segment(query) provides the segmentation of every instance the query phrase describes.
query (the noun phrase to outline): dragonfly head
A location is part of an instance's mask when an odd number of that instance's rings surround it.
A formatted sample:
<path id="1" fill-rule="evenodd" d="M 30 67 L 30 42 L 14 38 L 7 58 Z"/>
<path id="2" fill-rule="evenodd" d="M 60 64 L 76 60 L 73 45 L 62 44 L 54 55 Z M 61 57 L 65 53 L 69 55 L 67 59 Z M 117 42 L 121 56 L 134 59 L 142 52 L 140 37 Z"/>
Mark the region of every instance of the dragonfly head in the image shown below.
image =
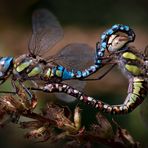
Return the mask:
<path id="1" fill-rule="evenodd" d="M 118 51 L 126 45 L 130 40 L 129 36 L 125 33 L 119 32 L 121 33 L 111 35 L 108 40 L 108 51 L 110 52 L 114 52 Z"/>
<path id="2" fill-rule="evenodd" d="M 1 58 L 0 59 L 0 84 L 2 84 L 6 79 L 9 75 L 10 74 L 10 70 L 12 67 L 13 62 L 12 64 L 13 61 L 13 58 L 11 57 L 3 57 Z"/>

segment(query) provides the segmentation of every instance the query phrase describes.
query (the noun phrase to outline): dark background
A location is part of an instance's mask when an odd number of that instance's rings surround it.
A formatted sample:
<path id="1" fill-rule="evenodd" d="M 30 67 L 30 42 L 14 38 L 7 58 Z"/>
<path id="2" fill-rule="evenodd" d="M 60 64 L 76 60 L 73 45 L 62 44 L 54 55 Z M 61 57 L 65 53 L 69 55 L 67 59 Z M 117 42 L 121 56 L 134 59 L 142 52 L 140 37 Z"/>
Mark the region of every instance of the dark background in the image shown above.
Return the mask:
<path id="1" fill-rule="evenodd" d="M 133 28 L 137 36 L 136 40 L 133 44 L 140 50 L 144 48 L 148 43 L 148 7 L 148 1 L 140 0 L 141 1 L 131 0 L 132 1 L 124 0 L 81 0 L 44 0 L 40 1 L 36 0 L 27 0 L 23 1 L 17 0 L 10 1 L 6 0 L 0 0 L 0 50 L 1 56 L 11 55 L 16 57 L 23 53 L 27 53 L 27 44 L 30 36 L 31 30 L 31 14 L 33 9 L 37 7 L 45 7 L 49 9 L 58 19 L 64 29 L 65 35 L 63 41 L 55 48 L 60 48 L 64 45 L 71 42 L 84 42 L 90 45 L 95 48 L 95 44 L 99 39 L 102 32 L 113 25 L 117 23 L 126 24 Z M 91 96 L 97 98 L 101 97 L 103 101 L 113 104 L 120 103 L 123 101 L 126 96 L 127 88 L 128 84 L 126 79 L 121 73 L 119 69 L 115 69 L 107 76 L 102 80 L 95 82 L 89 82 L 86 87 L 85 92 Z M 148 146 L 147 135 L 148 137 L 148 129 L 144 125 L 141 118 L 140 111 L 140 106 L 135 111 L 127 115 L 121 116 L 116 116 L 106 115 L 111 122 L 112 117 L 124 128 L 126 128 L 136 140 L 143 144 Z M 31 141 L 27 141 L 22 137 L 25 131 L 12 124 L 0 130 L 0 147 L 8 148 L 14 146 L 12 147 L 18 148 L 45 147 L 49 147 L 49 142 L 39 144 L 35 144 Z M 96 111 L 83 105 L 83 122 L 88 125 L 94 120 Z M 42 108 L 44 103 L 51 100 L 56 99 L 53 95 L 49 95 L 39 94 L 39 96 L 45 98 L 41 100 L 38 106 L 39 109 Z M 9 89 L 9 82 L 6 82 L 0 89 Z M 51 147 L 55 147 L 55 145 L 51 145 Z M 141 107 L 145 108 L 143 104 Z"/>

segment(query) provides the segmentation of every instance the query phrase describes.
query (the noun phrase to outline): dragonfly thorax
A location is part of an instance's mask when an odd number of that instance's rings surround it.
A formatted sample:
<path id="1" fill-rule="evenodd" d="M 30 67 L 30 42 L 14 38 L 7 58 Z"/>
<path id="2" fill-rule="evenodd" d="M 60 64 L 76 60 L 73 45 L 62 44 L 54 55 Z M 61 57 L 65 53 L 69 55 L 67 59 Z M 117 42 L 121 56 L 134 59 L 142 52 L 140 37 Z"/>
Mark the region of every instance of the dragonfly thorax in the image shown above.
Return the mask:
<path id="1" fill-rule="evenodd" d="M 51 63 L 49 63 L 45 62 L 42 58 L 38 57 L 34 58 L 27 55 L 23 55 L 14 60 L 14 65 L 13 74 L 15 79 L 20 79 L 25 81 L 26 80 L 33 80 L 49 81 L 59 81 L 60 77 L 61 78 L 64 71 L 61 70 L 60 67 L 57 66 Z"/>
<path id="2" fill-rule="evenodd" d="M 117 59 L 121 70 L 125 73 L 126 76 L 131 77 L 143 77 L 145 75 L 145 71 L 143 69 L 144 65 L 144 61 L 141 58 L 136 52 L 136 50 L 135 50 L 130 47 L 127 50 L 123 51 L 116 56 L 117 57 L 119 58 Z"/>

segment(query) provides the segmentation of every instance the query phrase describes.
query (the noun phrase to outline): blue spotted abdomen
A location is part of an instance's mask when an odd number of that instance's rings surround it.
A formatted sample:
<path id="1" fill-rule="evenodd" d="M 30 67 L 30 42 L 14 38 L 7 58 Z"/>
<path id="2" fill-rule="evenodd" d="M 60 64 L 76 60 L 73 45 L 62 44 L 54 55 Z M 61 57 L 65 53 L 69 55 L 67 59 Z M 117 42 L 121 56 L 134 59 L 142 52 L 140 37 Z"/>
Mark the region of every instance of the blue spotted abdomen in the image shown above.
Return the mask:
<path id="1" fill-rule="evenodd" d="M 45 73 L 44 71 L 44 76 L 46 79 L 50 79 L 54 77 L 57 78 L 57 77 L 61 79 L 62 80 L 66 80 L 75 79 L 84 78 L 95 72 L 96 70 L 99 66 L 100 65 L 95 65 L 91 66 L 87 69 L 86 69 L 83 71 L 75 71 L 74 73 L 74 70 L 69 70 L 64 67 L 60 65 L 58 65 L 58 66 L 46 69 Z"/>
<path id="2" fill-rule="evenodd" d="M 62 66 L 58 65 L 58 66 L 46 69 L 44 73 L 44 77 L 47 79 L 52 79 L 54 77 L 55 78 L 59 78 L 63 80 L 68 80 L 74 78 L 74 73 L 72 71 L 68 71 L 67 69 Z"/>
<path id="3" fill-rule="evenodd" d="M 45 77 L 49 79 L 53 77 L 57 77 L 63 80 L 67 80 L 74 79 L 84 78 L 88 76 L 92 73 L 96 71 L 95 70 L 99 67 L 96 65 L 90 66 L 90 68 L 86 69 L 83 71 L 75 71 L 74 73 L 74 70 L 69 70 L 64 67 L 60 65 L 58 65 L 58 66 L 50 68 L 47 69 L 45 73 Z"/>

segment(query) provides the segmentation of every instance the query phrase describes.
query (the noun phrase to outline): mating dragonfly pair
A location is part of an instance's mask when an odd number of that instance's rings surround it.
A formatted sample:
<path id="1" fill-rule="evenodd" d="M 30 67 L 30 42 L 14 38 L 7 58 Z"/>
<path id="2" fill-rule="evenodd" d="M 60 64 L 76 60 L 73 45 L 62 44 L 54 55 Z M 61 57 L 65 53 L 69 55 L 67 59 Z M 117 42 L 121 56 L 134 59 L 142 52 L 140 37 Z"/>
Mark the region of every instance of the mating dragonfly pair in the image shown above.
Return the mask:
<path id="1" fill-rule="evenodd" d="M 128 43 L 133 42 L 135 38 L 135 34 L 132 29 L 127 26 L 119 24 L 113 26 L 108 30 L 101 35 L 101 42 L 96 44 L 96 50 L 95 63 L 87 68 L 83 69 L 85 64 L 92 60 L 93 57 L 90 56 L 93 49 L 86 44 L 74 43 L 67 45 L 63 48 L 55 55 L 51 57 L 47 56 L 49 51 L 63 36 L 63 32 L 61 27 L 57 20 L 48 10 L 44 9 L 39 9 L 34 12 L 32 18 L 33 31 L 32 36 L 29 43 L 28 54 L 21 55 L 17 58 L 9 57 L 0 57 L 0 82 L 1 84 L 11 76 L 12 77 L 11 81 L 15 92 L 2 92 L 5 93 L 17 93 L 18 91 L 16 84 L 22 87 L 28 95 L 29 108 L 27 105 L 28 110 L 36 108 L 37 101 L 34 96 L 33 90 L 36 90 L 50 93 L 54 92 L 58 93 L 58 92 L 67 94 L 76 98 L 96 108 L 100 111 L 113 114 L 123 114 L 131 112 L 134 109 L 140 104 L 142 103 L 147 94 L 148 88 L 148 48 L 142 53 L 132 47 L 128 46 Z M 129 81 L 128 93 L 126 98 L 123 104 L 119 105 L 110 105 L 101 101 L 88 96 L 81 91 L 63 82 L 69 80 L 79 80 L 78 83 L 84 81 L 94 80 L 98 80 L 105 76 L 115 65 L 119 65 L 122 71 L 127 77 Z M 99 70 L 109 63 L 111 66 L 102 76 L 94 79 L 89 79 L 88 77 Z M 26 80 L 32 83 L 34 87 L 27 87 L 25 84 Z M 108 53 L 106 56 L 106 50 Z"/>

